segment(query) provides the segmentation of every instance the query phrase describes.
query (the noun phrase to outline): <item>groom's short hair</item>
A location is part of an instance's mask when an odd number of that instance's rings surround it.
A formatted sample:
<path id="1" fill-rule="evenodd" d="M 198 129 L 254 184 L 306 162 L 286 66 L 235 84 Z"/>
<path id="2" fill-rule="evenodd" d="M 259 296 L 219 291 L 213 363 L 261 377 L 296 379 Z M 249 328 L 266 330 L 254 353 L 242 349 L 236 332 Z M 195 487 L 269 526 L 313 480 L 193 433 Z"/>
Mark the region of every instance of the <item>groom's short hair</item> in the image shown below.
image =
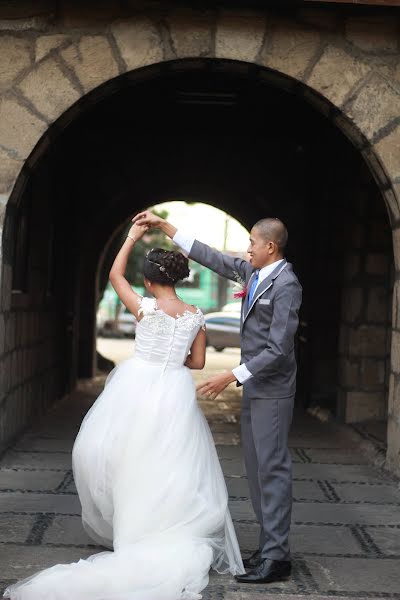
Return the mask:
<path id="1" fill-rule="evenodd" d="M 288 239 L 288 233 L 285 225 L 280 219 L 276 218 L 264 218 L 255 223 L 254 227 L 256 227 L 264 239 L 274 241 L 277 245 L 280 251 L 283 252 L 286 247 Z"/>

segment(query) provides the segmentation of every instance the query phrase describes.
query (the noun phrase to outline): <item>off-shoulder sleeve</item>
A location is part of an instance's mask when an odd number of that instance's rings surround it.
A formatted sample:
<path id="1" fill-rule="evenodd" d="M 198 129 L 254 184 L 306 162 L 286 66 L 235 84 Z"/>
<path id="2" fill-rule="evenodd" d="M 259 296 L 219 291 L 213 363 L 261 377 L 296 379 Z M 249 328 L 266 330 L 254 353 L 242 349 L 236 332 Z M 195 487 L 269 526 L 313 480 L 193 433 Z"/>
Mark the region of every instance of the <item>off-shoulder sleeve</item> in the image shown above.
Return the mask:
<path id="1" fill-rule="evenodd" d="M 204 332 L 206 329 L 206 323 L 205 318 L 203 313 L 199 308 L 198 310 L 198 322 L 200 326 L 200 327 Z"/>
<path id="2" fill-rule="evenodd" d="M 155 298 L 143 297 L 139 297 L 138 300 L 139 305 L 138 314 L 142 314 L 144 316 L 151 314 L 154 314 L 157 308 L 156 300 Z"/>

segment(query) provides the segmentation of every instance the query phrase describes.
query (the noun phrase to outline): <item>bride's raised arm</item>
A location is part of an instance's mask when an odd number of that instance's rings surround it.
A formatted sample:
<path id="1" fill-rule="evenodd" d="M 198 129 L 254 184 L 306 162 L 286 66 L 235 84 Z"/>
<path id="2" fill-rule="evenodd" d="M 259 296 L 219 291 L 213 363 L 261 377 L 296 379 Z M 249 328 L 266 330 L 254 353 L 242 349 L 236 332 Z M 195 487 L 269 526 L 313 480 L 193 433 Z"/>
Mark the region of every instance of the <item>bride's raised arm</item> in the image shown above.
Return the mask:
<path id="1" fill-rule="evenodd" d="M 136 242 L 140 239 L 148 229 L 148 225 L 137 225 L 135 222 L 131 227 L 125 240 L 114 261 L 109 274 L 109 279 L 112 285 L 121 301 L 134 316 L 139 320 L 138 312 L 141 296 L 134 291 L 125 277 L 126 268 L 129 255 Z"/>

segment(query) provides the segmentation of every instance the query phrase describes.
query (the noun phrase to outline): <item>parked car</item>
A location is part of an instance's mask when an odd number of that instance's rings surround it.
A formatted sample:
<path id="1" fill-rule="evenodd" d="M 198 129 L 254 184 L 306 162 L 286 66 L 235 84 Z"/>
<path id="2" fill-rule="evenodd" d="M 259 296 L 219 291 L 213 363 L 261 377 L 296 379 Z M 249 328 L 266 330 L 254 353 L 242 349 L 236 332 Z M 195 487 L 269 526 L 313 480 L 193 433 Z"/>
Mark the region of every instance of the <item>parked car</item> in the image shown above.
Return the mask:
<path id="1" fill-rule="evenodd" d="M 117 327 L 118 331 L 122 333 L 125 336 L 130 337 L 134 337 L 136 333 L 137 320 L 135 316 L 126 309 L 126 306 L 121 311 L 117 320 Z"/>
<path id="2" fill-rule="evenodd" d="M 240 313 L 242 304 L 240 301 L 235 301 L 237 302 L 230 302 L 224 305 L 221 310 L 224 312 L 229 312 Z"/>
<path id="3" fill-rule="evenodd" d="M 136 317 L 125 308 L 127 307 L 122 307 L 117 319 L 107 319 L 98 323 L 98 335 L 105 337 L 135 337 L 137 322 Z"/>
<path id="4" fill-rule="evenodd" d="M 219 312 L 209 313 L 205 315 L 206 327 L 206 332 L 207 346 L 213 347 L 218 352 L 222 351 L 227 347 L 240 347 L 240 313 L 236 312 L 224 312 Z"/>

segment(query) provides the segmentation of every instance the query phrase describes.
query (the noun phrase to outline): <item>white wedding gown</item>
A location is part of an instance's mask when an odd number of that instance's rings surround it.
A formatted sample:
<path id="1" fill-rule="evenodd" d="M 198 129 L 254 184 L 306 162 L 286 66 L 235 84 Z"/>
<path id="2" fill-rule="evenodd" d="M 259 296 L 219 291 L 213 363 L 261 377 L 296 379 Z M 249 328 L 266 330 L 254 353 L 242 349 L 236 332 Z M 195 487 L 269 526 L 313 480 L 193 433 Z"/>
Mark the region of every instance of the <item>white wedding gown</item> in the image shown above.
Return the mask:
<path id="1" fill-rule="evenodd" d="M 158 308 L 154 299 L 144 298 L 140 304 L 143 315 L 137 326 L 135 354 L 112 369 L 107 379 L 104 389 L 84 417 L 72 450 L 73 473 L 82 508 L 83 526 L 92 539 L 110 549 L 69 564 L 57 564 L 9 586 L 3 595 L 14 600 L 189 600 L 202 598 L 200 593 L 207 585 L 210 566 L 220 573 L 244 573 L 243 563 L 228 507 L 228 495 L 212 436 L 205 417 L 197 404 L 195 387 L 191 372 L 184 364 L 192 343 L 204 321 L 204 316 L 198 308 L 196 313 L 187 311 L 175 319 Z"/>

